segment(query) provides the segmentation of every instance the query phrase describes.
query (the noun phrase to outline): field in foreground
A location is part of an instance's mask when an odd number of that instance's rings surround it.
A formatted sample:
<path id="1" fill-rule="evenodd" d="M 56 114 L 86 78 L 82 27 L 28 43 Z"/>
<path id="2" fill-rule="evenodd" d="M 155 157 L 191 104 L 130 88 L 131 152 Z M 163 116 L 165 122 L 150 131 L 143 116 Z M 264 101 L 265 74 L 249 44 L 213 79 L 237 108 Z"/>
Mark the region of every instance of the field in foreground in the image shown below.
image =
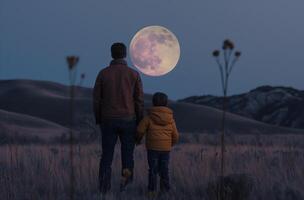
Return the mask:
<path id="1" fill-rule="evenodd" d="M 250 199 L 255 200 L 302 200 L 304 196 L 304 136 L 296 135 L 282 136 L 278 135 L 266 136 L 243 136 L 228 139 L 226 174 L 246 173 L 253 177 L 254 183 Z M 0 146 L 0 196 L 2 200 L 10 199 L 14 200 L 47 199 L 68 199 L 70 166 L 68 145 L 17 145 L 13 144 Z M 172 186 L 171 199 L 208 199 L 206 190 L 209 182 L 213 181 L 219 172 L 219 161 L 217 139 L 211 136 L 205 135 L 182 139 L 187 142 L 174 147 L 171 156 L 171 180 Z M 97 183 L 99 159 L 101 154 L 101 148 L 99 144 L 88 144 L 84 145 L 75 145 L 76 199 L 97 199 Z M 145 149 L 142 144 L 135 150 L 135 181 L 124 194 L 119 194 L 120 162 L 119 145 L 114 156 L 113 168 L 112 191 L 108 199 L 145 199 L 147 179 L 147 166 Z"/>

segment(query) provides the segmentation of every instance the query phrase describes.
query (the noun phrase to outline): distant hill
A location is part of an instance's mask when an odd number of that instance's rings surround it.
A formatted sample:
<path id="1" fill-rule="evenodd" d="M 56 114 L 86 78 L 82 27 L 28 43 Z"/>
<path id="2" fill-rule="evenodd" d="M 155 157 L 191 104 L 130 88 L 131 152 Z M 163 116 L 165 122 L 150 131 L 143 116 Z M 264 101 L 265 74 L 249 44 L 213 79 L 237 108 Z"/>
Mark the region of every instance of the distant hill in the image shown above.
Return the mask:
<path id="1" fill-rule="evenodd" d="M 25 134 L 38 134 L 39 137 L 43 135 L 59 135 L 63 132 L 68 133 L 68 128 L 70 124 L 69 115 L 69 100 L 68 91 L 69 87 L 58 83 L 44 81 L 22 80 L 2 80 L 0 83 L 0 127 L 6 127 L 2 132 L 8 134 L 14 133 Z M 198 133 L 219 133 L 221 117 L 221 111 L 217 109 L 205 106 L 181 102 L 170 101 L 170 106 L 174 111 L 178 128 L 180 132 L 189 133 L 197 132 Z M 263 134 L 294 133 L 303 133 L 298 130 L 279 127 L 270 125 L 247 118 L 239 116 L 228 112 L 227 116 L 228 132 L 235 134 L 252 134 L 259 133 Z M 84 134 L 88 132 L 92 129 L 98 130 L 93 117 L 92 106 L 92 88 L 77 87 L 75 101 L 75 120 L 73 129 L 77 130 L 80 134 Z M 148 108 L 151 104 L 151 95 L 145 94 L 145 107 Z"/>
<path id="2" fill-rule="evenodd" d="M 288 87 L 280 87 L 262 86 L 243 94 L 230 96 L 229 99 L 229 111 L 236 114 L 253 119 L 270 124 L 275 125 L 295 128 L 304 129 L 304 91 L 298 90 Z M 213 96 L 209 95 L 203 96 L 192 96 L 178 101 L 208 106 L 215 108 L 221 109 L 222 105 L 223 99 L 222 97 Z"/>
<path id="3" fill-rule="evenodd" d="M 10 137 L 5 138 L 19 138 L 17 139 L 23 138 L 23 139 L 27 138 L 34 139 L 38 138 L 41 140 L 48 141 L 55 138 L 60 138 L 64 134 L 68 134 L 68 129 L 62 126 L 52 122 L 42 119 L 34 117 L 27 115 L 21 114 L 0 110 L 0 128 L 1 132 L 0 137 L 5 135 Z"/>

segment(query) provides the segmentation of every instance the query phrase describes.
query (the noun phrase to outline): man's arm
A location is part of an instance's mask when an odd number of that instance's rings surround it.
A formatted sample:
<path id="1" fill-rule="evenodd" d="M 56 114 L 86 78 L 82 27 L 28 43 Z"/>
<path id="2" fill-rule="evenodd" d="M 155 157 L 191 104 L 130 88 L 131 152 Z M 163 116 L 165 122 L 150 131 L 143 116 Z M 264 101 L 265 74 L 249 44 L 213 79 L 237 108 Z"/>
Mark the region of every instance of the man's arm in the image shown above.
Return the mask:
<path id="1" fill-rule="evenodd" d="M 135 82 L 134 97 L 134 104 L 136 116 L 136 121 L 138 125 L 140 121 L 141 121 L 143 117 L 144 107 L 144 98 L 142 82 L 139 73 L 137 76 L 136 84 Z"/>
<path id="2" fill-rule="evenodd" d="M 139 144 L 143 137 L 146 133 L 149 126 L 149 120 L 148 116 L 147 116 L 143 118 L 140 122 L 137 128 L 136 139 L 136 143 L 138 143 Z"/>
<path id="3" fill-rule="evenodd" d="M 102 84 L 101 73 L 99 73 L 96 79 L 93 91 L 93 108 L 95 116 L 96 124 L 100 124 L 101 122 L 101 109 L 102 91 Z"/>

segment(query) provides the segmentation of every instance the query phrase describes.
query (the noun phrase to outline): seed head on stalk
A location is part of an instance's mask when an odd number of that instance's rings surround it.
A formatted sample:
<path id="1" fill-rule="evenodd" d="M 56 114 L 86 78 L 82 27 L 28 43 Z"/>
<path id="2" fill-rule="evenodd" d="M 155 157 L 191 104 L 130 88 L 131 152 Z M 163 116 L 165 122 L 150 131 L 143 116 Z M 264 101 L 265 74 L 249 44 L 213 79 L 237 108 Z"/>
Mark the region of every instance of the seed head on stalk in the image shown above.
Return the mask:
<path id="1" fill-rule="evenodd" d="M 220 142 L 221 144 L 220 165 L 220 189 L 219 194 L 220 200 L 224 200 L 225 199 L 224 195 L 224 191 L 225 159 L 225 147 L 226 117 L 226 112 L 228 104 L 228 97 L 227 99 L 228 88 L 229 78 L 233 68 L 235 64 L 240 57 L 242 52 L 238 51 L 234 51 L 235 47 L 234 43 L 231 40 L 227 39 L 223 41 L 222 48 L 223 53 L 222 53 L 218 50 L 214 50 L 212 53 L 213 57 L 214 57 L 219 68 L 220 73 L 221 83 L 223 94 L 223 110 L 222 114 L 221 133 L 221 138 Z M 223 65 L 220 59 L 220 55 L 223 55 Z M 234 56 L 231 55 L 233 55 L 233 51 L 234 52 Z M 232 57 L 234 58 L 231 60 Z"/>
<path id="2" fill-rule="evenodd" d="M 73 56 L 67 56 L 66 59 L 68 66 L 69 74 L 70 88 L 69 86 L 70 104 L 70 113 L 69 111 L 70 117 L 70 136 L 69 140 L 70 144 L 70 160 L 71 164 L 70 177 L 70 200 L 74 200 L 75 190 L 75 183 L 74 164 L 74 138 L 73 134 L 74 116 L 74 92 L 75 94 L 74 88 L 74 84 L 75 86 L 77 72 L 76 67 L 79 61 L 79 57 L 77 56 L 71 55 Z"/>
<path id="3" fill-rule="evenodd" d="M 70 86 L 71 86 L 75 85 L 76 77 L 77 72 L 76 67 L 79 61 L 79 57 L 74 55 L 70 56 L 67 56 L 66 59 L 68 65 L 69 75 Z"/>
<path id="4" fill-rule="evenodd" d="M 80 79 L 79 86 L 82 86 L 86 76 L 85 73 L 83 73 L 80 75 Z"/>

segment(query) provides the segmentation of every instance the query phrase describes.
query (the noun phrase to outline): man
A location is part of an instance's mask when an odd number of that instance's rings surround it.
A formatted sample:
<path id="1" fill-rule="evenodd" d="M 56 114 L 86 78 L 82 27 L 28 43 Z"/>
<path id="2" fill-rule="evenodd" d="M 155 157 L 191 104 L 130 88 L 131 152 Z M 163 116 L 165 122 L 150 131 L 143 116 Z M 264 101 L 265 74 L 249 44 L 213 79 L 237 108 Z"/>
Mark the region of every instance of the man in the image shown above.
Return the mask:
<path id="1" fill-rule="evenodd" d="M 138 72 L 127 66 L 126 57 L 126 46 L 122 43 L 114 43 L 111 47 L 112 60 L 109 66 L 100 71 L 96 80 L 93 93 L 95 120 L 96 118 L 96 123 L 100 125 L 102 134 L 102 154 L 100 162 L 99 175 L 100 190 L 102 194 L 106 194 L 111 189 L 111 168 L 115 146 L 118 138 L 120 139 L 121 144 L 122 178 L 121 189 L 123 190 L 128 183 L 133 180 L 133 171 L 134 165 L 133 154 L 135 143 L 135 137 L 137 124 L 143 117 L 143 94 L 141 78 Z"/>

